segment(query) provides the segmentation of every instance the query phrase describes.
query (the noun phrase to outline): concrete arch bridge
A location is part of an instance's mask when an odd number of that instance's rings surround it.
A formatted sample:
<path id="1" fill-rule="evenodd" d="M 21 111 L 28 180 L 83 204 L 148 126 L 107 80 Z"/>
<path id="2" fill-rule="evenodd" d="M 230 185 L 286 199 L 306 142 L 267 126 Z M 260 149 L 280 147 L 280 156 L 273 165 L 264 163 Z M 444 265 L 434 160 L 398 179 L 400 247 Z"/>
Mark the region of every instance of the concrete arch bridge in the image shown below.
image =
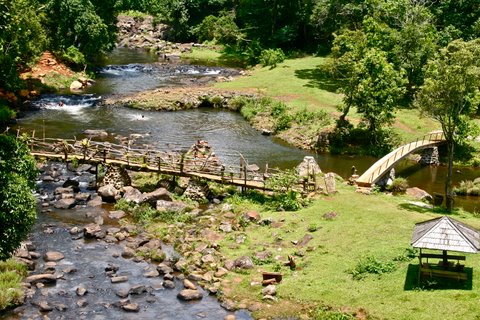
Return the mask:
<path id="1" fill-rule="evenodd" d="M 397 164 L 401 160 L 410 154 L 422 149 L 433 147 L 445 142 L 443 131 L 434 131 L 427 134 L 413 142 L 408 143 L 399 147 L 378 160 L 359 177 L 355 181 L 358 187 L 371 187 L 377 182 Z"/>

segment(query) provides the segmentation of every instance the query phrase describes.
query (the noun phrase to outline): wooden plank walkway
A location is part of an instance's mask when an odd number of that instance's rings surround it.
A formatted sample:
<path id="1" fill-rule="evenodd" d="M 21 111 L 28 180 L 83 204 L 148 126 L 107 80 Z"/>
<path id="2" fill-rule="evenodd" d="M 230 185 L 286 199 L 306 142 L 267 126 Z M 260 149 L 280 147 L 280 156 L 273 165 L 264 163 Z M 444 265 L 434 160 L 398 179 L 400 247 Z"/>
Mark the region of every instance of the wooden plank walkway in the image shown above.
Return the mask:
<path id="1" fill-rule="evenodd" d="M 404 145 L 394 150 L 377 161 L 358 178 L 355 180 L 358 187 L 371 187 L 376 182 L 385 174 L 391 170 L 397 163 L 408 155 L 418 150 L 435 146 L 445 141 L 443 134 L 443 131 L 434 131 L 415 141 Z"/>
<path id="2" fill-rule="evenodd" d="M 267 177 L 278 174 L 278 170 L 266 168 L 264 173 L 250 170 L 247 161 L 239 154 L 240 165 L 226 167 L 220 163 L 213 153 L 209 154 L 198 153 L 194 150 L 184 151 L 163 151 L 146 148 L 141 149 L 132 147 L 128 145 L 120 145 L 109 143 L 92 141 L 85 139 L 80 141 L 74 140 L 53 139 L 49 138 L 40 139 L 30 138 L 29 143 L 30 152 L 33 156 L 50 160 L 85 163 L 96 165 L 101 164 L 122 166 L 128 170 L 134 171 L 153 172 L 176 176 L 193 177 L 244 188 L 258 189 L 268 191 L 272 190 L 265 181 Z"/>

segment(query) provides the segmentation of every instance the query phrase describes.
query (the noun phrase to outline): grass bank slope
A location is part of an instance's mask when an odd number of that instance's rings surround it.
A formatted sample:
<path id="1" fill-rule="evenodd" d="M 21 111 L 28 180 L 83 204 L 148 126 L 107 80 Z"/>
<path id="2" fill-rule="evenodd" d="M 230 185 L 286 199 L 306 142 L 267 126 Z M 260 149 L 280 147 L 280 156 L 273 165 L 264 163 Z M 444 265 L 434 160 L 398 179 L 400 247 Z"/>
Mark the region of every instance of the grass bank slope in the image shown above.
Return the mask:
<path id="1" fill-rule="evenodd" d="M 262 214 L 262 218 L 270 218 L 278 223 L 269 226 L 249 225 L 246 230 L 247 241 L 240 245 L 235 243 L 235 235 L 228 238 L 221 244 L 231 258 L 244 254 L 252 256 L 259 251 L 269 251 L 285 260 L 287 255 L 295 255 L 297 270 L 291 270 L 274 259 L 257 267 L 251 272 L 233 274 L 232 282 L 240 283 L 232 294 L 238 300 L 254 297 L 260 298 L 261 286 L 250 285 L 261 280 L 261 271 L 281 271 L 285 278 L 277 287 L 279 302 L 272 302 L 270 307 L 255 315 L 262 317 L 274 315 L 282 316 L 303 314 L 305 305 L 325 305 L 352 313 L 364 309 L 371 319 L 475 319 L 480 313 L 478 305 L 480 280 L 480 255 L 467 255 L 465 263 L 468 270 L 473 271 L 468 282 L 460 283 L 454 281 L 442 289 L 433 281 L 417 286 L 418 259 L 405 254 L 411 252 L 410 242 L 415 223 L 438 217 L 437 213 L 409 205 L 406 197 L 395 197 L 381 194 L 368 196 L 354 192 L 353 187 L 341 185 L 339 194 L 331 196 L 323 196 L 307 208 L 297 212 L 270 212 Z M 454 218 L 479 228 L 480 221 L 466 213 L 457 213 Z M 304 248 L 296 244 L 308 233 L 314 238 Z M 373 273 L 357 274 L 358 280 L 351 273 L 359 272 L 367 264 Z M 304 316 L 308 318 L 324 319 L 324 315 L 315 317 L 315 311 Z M 333 212 L 333 219 L 324 219 L 323 214 Z M 368 257 L 376 263 L 368 263 Z"/>

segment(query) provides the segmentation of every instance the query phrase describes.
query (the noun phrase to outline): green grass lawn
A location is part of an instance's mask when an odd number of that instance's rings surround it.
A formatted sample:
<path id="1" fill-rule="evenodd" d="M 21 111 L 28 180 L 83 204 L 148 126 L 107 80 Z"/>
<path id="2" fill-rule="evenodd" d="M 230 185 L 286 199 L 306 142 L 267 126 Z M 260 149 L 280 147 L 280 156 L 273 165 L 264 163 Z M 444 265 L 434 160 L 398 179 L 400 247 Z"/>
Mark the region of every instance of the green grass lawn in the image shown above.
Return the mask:
<path id="1" fill-rule="evenodd" d="M 262 218 L 270 217 L 275 221 L 284 221 L 281 227 L 250 225 L 246 231 L 248 240 L 238 248 L 226 252 L 234 258 L 242 254 L 252 255 L 256 251 L 268 250 L 286 260 L 287 254 L 303 253 L 304 257 L 296 257 L 299 270 L 292 271 L 286 266 L 281 267 L 284 279 L 277 289 L 280 301 L 260 317 L 271 313 L 278 308 L 284 312 L 281 308 L 283 300 L 298 301 L 306 303 L 326 305 L 349 310 L 365 309 L 369 315 L 375 319 L 476 319 L 480 314 L 478 303 L 480 296 L 480 256 L 468 254 L 465 263 L 467 268 L 473 268 L 473 281 L 465 283 L 466 288 L 454 281 L 452 289 L 438 289 L 418 288 L 416 267 L 419 263 L 417 258 L 407 261 L 395 261 L 396 257 L 403 256 L 410 245 L 412 233 L 415 223 L 441 216 L 426 209 L 415 208 L 407 204 L 407 198 L 384 195 L 366 195 L 355 193 L 353 187 L 341 186 L 339 193 L 333 196 L 323 196 L 314 202 L 312 206 L 298 212 L 270 212 L 262 214 Z M 366 256 L 374 257 L 380 261 L 393 263 L 396 267 L 393 272 L 379 275 L 370 274 L 361 280 L 354 280 L 348 270 L 354 269 L 358 262 Z M 279 265 L 273 261 L 245 274 L 236 274 L 231 278 L 243 277 L 242 285 L 236 292 L 237 298 L 260 295 L 261 287 L 249 285 L 252 280 L 261 280 L 260 272 L 278 270 Z M 480 221 L 467 213 L 460 212 L 452 217 L 478 228 L 480 227 Z M 314 237 L 309 244 L 314 250 L 310 251 L 295 246 L 291 241 L 300 240 L 308 233 Z M 322 218 L 323 214 L 333 211 L 337 213 L 337 218 L 330 220 Z M 235 246 L 231 237 L 222 244 L 223 249 Z M 314 232 L 306 231 L 314 223 L 319 229 Z M 290 308 L 293 314 L 295 308 Z"/>

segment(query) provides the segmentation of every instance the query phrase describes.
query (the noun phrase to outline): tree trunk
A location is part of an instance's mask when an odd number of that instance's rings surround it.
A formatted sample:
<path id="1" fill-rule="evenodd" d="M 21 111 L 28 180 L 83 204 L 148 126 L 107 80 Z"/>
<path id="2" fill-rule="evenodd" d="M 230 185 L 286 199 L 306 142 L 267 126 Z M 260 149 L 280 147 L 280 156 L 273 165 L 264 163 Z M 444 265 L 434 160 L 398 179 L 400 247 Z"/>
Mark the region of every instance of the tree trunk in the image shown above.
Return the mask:
<path id="1" fill-rule="evenodd" d="M 446 180 L 445 184 L 446 206 L 447 211 L 450 212 L 453 210 L 454 204 L 454 196 L 452 188 L 453 165 L 454 151 L 454 143 L 453 139 L 448 139 L 447 141 L 448 159 L 448 167 Z"/>

